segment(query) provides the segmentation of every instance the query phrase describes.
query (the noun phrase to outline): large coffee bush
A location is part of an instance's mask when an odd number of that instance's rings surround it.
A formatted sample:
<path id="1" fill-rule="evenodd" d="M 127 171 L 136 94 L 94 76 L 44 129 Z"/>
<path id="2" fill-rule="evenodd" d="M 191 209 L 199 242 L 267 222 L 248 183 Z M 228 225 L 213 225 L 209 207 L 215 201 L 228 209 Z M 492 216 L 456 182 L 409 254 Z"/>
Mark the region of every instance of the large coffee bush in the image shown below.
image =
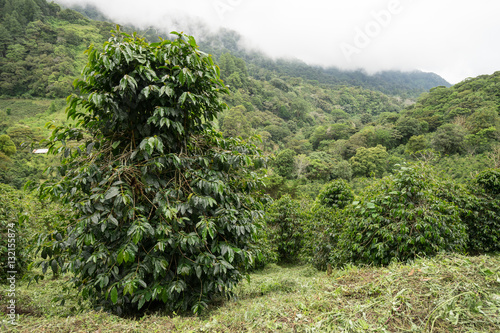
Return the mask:
<path id="1" fill-rule="evenodd" d="M 456 205 L 438 197 L 436 193 L 436 183 L 431 172 L 424 167 L 418 166 L 409 167 L 404 166 L 396 170 L 395 174 L 380 180 L 364 193 L 362 199 L 348 208 L 347 219 L 337 244 L 331 255 L 331 262 L 336 265 L 343 265 L 349 263 L 359 263 L 381 265 L 388 265 L 392 260 L 407 261 L 416 257 L 434 255 L 442 251 L 461 252 L 466 249 L 467 241 L 466 225 L 460 220 L 459 211 Z"/>
<path id="2" fill-rule="evenodd" d="M 439 187 L 439 196 L 451 202 L 453 202 L 459 207 L 460 217 L 467 227 L 467 232 L 469 236 L 467 246 L 467 251 L 472 254 L 477 254 L 491 252 L 500 251 L 500 169 L 487 169 L 478 174 L 468 186 L 457 184 L 451 181 L 443 182 Z"/>
<path id="3" fill-rule="evenodd" d="M 81 79 L 75 82 L 78 93 L 69 97 L 67 112 L 69 124 L 54 129 L 49 145 L 50 152 L 61 155 L 61 165 L 56 169 L 62 178 L 41 184 L 40 197 L 58 201 L 72 209 L 73 214 L 64 227 L 39 236 L 37 246 L 43 258 L 42 267 L 71 272 L 71 283 L 98 308 L 108 309 L 118 314 L 130 313 L 160 305 L 169 310 L 184 310 L 201 311 L 215 297 L 230 295 L 233 288 L 243 277 L 245 270 L 252 265 L 254 256 L 252 245 L 256 228 L 254 222 L 261 217 L 262 205 L 252 195 L 261 183 L 255 169 L 264 162 L 256 145 L 236 139 L 225 139 L 213 126 L 213 120 L 227 107 L 219 98 L 220 93 L 228 92 L 211 57 L 199 50 L 193 37 L 179 34 L 177 39 L 148 43 L 135 35 L 131 36 L 118 31 L 104 44 L 102 52 L 92 47 L 88 51 L 89 58 Z"/>

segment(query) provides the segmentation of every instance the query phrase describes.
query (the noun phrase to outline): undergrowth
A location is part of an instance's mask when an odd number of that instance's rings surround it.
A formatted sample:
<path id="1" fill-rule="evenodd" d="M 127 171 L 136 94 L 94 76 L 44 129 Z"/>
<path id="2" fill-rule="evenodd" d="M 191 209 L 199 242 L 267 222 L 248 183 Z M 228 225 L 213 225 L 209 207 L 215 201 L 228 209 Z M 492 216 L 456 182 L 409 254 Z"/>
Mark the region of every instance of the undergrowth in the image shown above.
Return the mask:
<path id="1" fill-rule="evenodd" d="M 394 263 L 386 267 L 372 267 L 348 266 L 343 269 L 333 269 L 330 275 L 308 266 L 286 266 L 268 265 L 265 269 L 252 273 L 250 283 L 244 282 L 239 285 L 232 300 L 220 300 L 201 315 L 182 314 L 148 313 L 140 318 L 120 318 L 110 314 L 92 311 L 75 299 L 64 307 L 55 306 L 50 300 L 59 294 L 67 276 L 28 286 L 24 281 L 18 285 L 19 309 L 27 309 L 20 315 L 17 327 L 7 327 L 15 332 L 226 332 L 454 332 L 500 332 L 500 255 L 470 257 L 458 255 L 440 255 L 429 259 L 418 259 L 408 264 Z M 6 317 L 2 314 L 3 328 L 7 328 L 5 321 Z M 5 292 L 2 292 L 2 303 L 5 304 Z"/>

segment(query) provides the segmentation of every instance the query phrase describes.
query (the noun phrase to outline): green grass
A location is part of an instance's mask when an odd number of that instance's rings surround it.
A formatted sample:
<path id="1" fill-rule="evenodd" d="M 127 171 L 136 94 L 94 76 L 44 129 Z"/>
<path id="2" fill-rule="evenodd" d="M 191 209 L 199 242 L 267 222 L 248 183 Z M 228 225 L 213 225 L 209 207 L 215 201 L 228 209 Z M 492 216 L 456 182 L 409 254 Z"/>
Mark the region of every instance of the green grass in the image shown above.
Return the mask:
<path id="1" fill-rule="evenodd" d="M 35 133 L 39 134 L 43 137 L 47 137 L 51 132 L 51 130 L 45 128 L 46 123 L 53 122 L 56 124 L 61 124 L 66 121 L 65 108 L 66 103 L 64 99 L 58 99 L 54 100 L 46 99 L 35 99 L 31 100 L 23 99 L 0 99 L 0 110 L 6 111 L 10 109 L 10 115 L 6 115 L 6 119 L 2 119 L 7 126 L 6 131 L 8 127 L 27 126 L 32 129 Z M 48 111 L 50 107 L 51 103 L 55 103 L 56 108 L 56 112 L 52 113 Z"/>
<path id="2" fill-rule="evenodd" d="M 86 303 L 81 305 L 75 293 L 62 308 L 49 301 L 59 295 L 65 278 L 51 279 L 29 286 L 24 281 L 18 286 L 20 315 L 17 328 L 8 327 L 15 332 L 235 332 L 468 332 L 500 332 L 500 255 L 470 257 L 455 255 L 441 255 L 430 259 L 420 259 L 411 264 L 393 264 L 388 267 L 348 267 L 342 270 L 333 270 L 331 276 L 307 266 L 280 267 L 272 264 L 263 270 L 251 274 L 251 282 L 242 282 L 238 288 L 234 300 L 218 300 L 201 316 L 154 313 L 149 313 L 140 318 L 121 318 L 106 313 L 91 311 Z M 7 318 L 2 314 L 2 321 Z"/>
<path id="3" fill-rule="evenodd" d="M 6 109 L 10 109 L 11 115 L 8 116 L 11 120 L 15 122 L 19 121 L 24 118 L 29 117 L 35 116 L 39 114 L 43 113 L 50 107 L 51 100 L 45 99 L 34 99 L 30 100 L 26 99 L 0 99 L 0 110 L 8 111 Z"/>

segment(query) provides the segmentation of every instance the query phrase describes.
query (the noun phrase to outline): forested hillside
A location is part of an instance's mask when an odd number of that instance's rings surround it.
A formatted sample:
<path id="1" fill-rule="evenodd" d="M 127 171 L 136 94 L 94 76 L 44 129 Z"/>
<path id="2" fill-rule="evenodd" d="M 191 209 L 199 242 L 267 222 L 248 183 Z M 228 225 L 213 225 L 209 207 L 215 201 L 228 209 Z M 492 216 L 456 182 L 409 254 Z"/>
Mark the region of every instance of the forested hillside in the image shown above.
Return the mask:
<path id="1" fill-rule="evenodd" d="M 417 71 L 410 72 L 390 71 L 385 71 L 369 75 L 363 70 L 344 70 L 332 67 L 311 66 L 297 59 L 279 59 L 273 60 L 260 51 L 246 47 L 243 38 L 237 32 L 223 28 L 214 33 L 200 21 L 194 24 L 194 30 L 200 33 L 197 39 L 201 49 L 211 54 L 218 60 L 225 52 L 242 59 L 246 62 L 249 74 L 253 77 L 268 80 L 270 76 L 276 75 L 284 79 L 288 77 L 301 78 L 314 84 L 322 84 L 333 88 L 346 85 L 360 87 L 406 98 L 414 98 L 436 86 L 451 86 L 448 82 L 436 74 Z M 104 14 L 91 5 L 71 7 L 77 11 L 94 20 L 109 21 Z M 143 32 L 150 41 L 156 41 L 158 33 L 165 35 L 171 30 L 165 30 L 165 27 L 152 27 Z M 134 27 L 128 28 L 132 30 L 138 30 Z"/>
<path id="2" fill-rule="evenodd" d="M 261 149 L 278 156 L 277 166 L 286 157 L 289 165 L 282 170 L 276 168 L 269 179 L 270 191 L 276 195 L 272 189 L 305 186 L 311 189 L 310 195 L 314 197 L 322 183 L 338 178 L 351 179 L 390 172 L 392 165 L 408 159 L 417 151 L 431 148 L 444 155 L 455 155 L 438 160 L 444 169 L 451 158 L 459 165 L 474 165 L 473 169 L 486 167 L 486 160 L 477 155 L 490 152 L 498 139 L 496 75 L 472 79 L 448 88 L 446 82 L 434 74 L 418 73 L 384 72 L 371 76 L 360 71 L 352 72 L 308 66 L 300 61 L 272 60 L 259 53 L 245 50 L 240 44 L 241 36 L 232 31 L 222 30 L 216 35 L 205 34 L 199 44 L 201 49 L 213 54 L 221 70 L 222 78 L 232 92 L 223 98 L 230 108 L 219 117 L 218 126 L 225 136 L 261 136 Z M 21 101 L 8 98 L 65 98 L 72 90 L 71 82 L 77 77 L 84 64 L 84 50 L 92 43 L 99 44 L 108 37 L 113 24 L 88 18 L 106 20 L 105 16 L 92 7 L 76 8 L 84 14 L 40 0 L 7 0 L 0 3 L 2 38 L 0 94 L 3 98 L 0 109 L 4 115 L 0 130 L 14 141 L 19 150 L 22 142 L 37 142 L 49 133 L 42 128 L 45 120 L 63 121 L 62 110 L 64 106 L 63 101 Z M 23 177 L 5 176 L 3 180 L 20 186 Z M 358 148 L 364 159 L 376 159 L 366 167 L 359 163 Z M 473 170 L 453 170 L 453 174 L 460 178 L 466 177 Z M 143 32 L 148 39 L 156 39 L 154 28 Z M 429 88 L 433 90 L 422 95 L 415 105 L 412 97 Z M 475 163 L 461 163 L 461 157 L 468 155 Z M 20 154 L 12 154 L 3 160 L 20 158 Z"/>
<path id="3" fill-rule="evenodd" d="M 334 89 L 342 85 L 355 86 L 378 91 L 391 95 L 396 95 L 404 97 L 415 97 L 431 88 L 442 85 L 449 87 L 450 85 L 446 80 L 435 74 L 416 71 L 412 72 L 385 71 L 370 75 L 363 70 L 344 70 L 332 67 L 311 66 L 297 59 L 271 59 L 258 51 L 246 48 L 243 38 L 235 32 L 226 29 L 222 29 L 215 34 L 206 33 L 200 41 L 200 47 L 217 57 L 225 53 L 229 53 L 244 60 L 248 65 L 250 75 L 257 77 L 265 77 L 270 72 L 282 77 L 294 77 L 301 78 L 314 84 L 320 83 Z"/>
<path id="4" fill-rule="evenodd" d="M 73 90 L 72 83 L 78 76 L 86 61 L 84 52 L 91 43 L 101 43 L 108 38 L 113 24 L 89 20 L 79 13 L 69 9 L 62 9 L 59 5 L 41 0 L 0 0 L 0 133 L 6 142 L 14 143 L 17 152 L 0 148 L 0 181 L 20 188 L 28 180 L 36 180 L 42 177 L 42 172 L 51 158 L 43 156 L 34 156 L 28 152 L 33 148 L 38 148 L 40 139 L 47 138 L 49 131 L 44 128 L 47 121 L 64 121 L 63 109 L 65 104 L 60 98 L 66 98 Z M 22 147 L 23 142 L 29 146 Z"/>
<path id="5" fill-rule="evenodd" d="M 47 98 L 66 97 L 71 91 L 71 83 L 78 75 L 84 63 L 83 51 L 92 43 L 103 42 L 108 36 L 112 25 L 108 23 L 93 21 L 74 11 L 67 9 L 61 9 L 59 5 L 41 0 L 5 0 L 0 3 L 0 96 L 33 97 L 43 97 Z"/>
<path id="6" fill-rule="evenodd" d="M 200 43 L 201 47 L 218 56 L 226 52 L 230 53 L 245 60 L 249 66 L 251 75 L 262 76 L 267 71 L 271 71 L 282 77 L 298 77 L 315 84 L 319 83 L 334 88 L 345 85 L 354 86 L 382 92 L 389 95 L 395 95 L 405 98 L 414 98 L 436 86 L 451 86 L 448 82 L 436 74 L 417 71 L 410 72 L 392 71 L 384 71 L 369 75 L 363 70 L 344 70 L 332 67 L 311 66 L 299 60 L 279 59 L 273 60 L 258 52 L 245 49 L 240 43 L 241 36 L 231 31 L 222 30 L 215 36 L 206 37 Z"/>
<path id="7" fill-rule="evenodd" d="M 376 331 L 497 332 L 500 327 L 500 272 L 497 266 L 500 243 L 500 72 L 468 79 L 452 86 L 434 73 L 388 71 L 376 74 L 310 66 L 297 60 L 275 60 L 240 46 L 241 36 L 228 29 L 198 37 L 179 34 L 158 39 L 154 28 L 134 33 L 135 27 L 118 27 L 93 7 L 66 9 L 44 0 L 0 0 L 0 284 L 6 284 L 15 264 L 17 320 L 35 332 L 42 325 L 54 331 L 68 330 L 139 331 L 158 329 L 240 332 L 249 328 L 265 331 Z M 11 312 L 3 306 L 0 317 L 3 323 L 9 322 Z M 0 292 L 0 299 L 7 300 L 7 284 Z M 48 299 L 61 301 L 64 307 L 55 307 Z M 252 283 L 244 284 L 244 276 L 252 276 Z M 125 319 L 110 315 L 132 314 Z"/>
<path id="8" fill-rule="evenodd" d="M 103 42 L 109 35 L 112 24 L 105 22 L 105 16 L 92 7 L 75 8 L 87 16 L 70 9 L 62 9 L 59 5 L 39 0 L 6 0 L 0 3 L 1 45 L 0 69 L 2 74 L 0 89 L 0 95 L 10 96 L 63 97 L 69 93 L 69 83 L 77 75 L 83 63 L 82 53 L 89 44 Z M 276 75 L 280 77 L 298 77 L 315 84 L 320 83 L 332 87 L 345 85 L 361 87 L 403 97 L 415 97 L 422 92 L 439 85 L 450 86 L 446 81 L 434 74 L 417 72 L 412 73 L 384 72 L 373 75 L 368 75 L 362 71 L 344 71 L 334 68 L 325 69 L 307 65 L 299 61 L 279 60 L 272 60 L 261 53 L 247 50 L 240 45 L 241 36 L 232 31 L 222 30 L 215 34 L 206 34 L 200 42 L 200 48 L 218 58 L 226 52 L 241 58 L 247 62 L 251 76 L 268 80 L 270 75 Z M 151 40 L 157 40 L 156 29 L 149 29 L 144 33 Z"/>
<path id="9" fill-rule="evenodd" d="M 223 97 L 229 108 L 218 117 L 218 127 L 226 137 L 241 136 L 244 140 L 257 134 L 261 141 L 260 146 L 266 153 L 276 156 L 276 162 L 270 166 L 267 192 L 276 198 L 285 193 L 315 198 L 324 183 L 339 178 L 352 181 L 355 188 L 362 186 L 364 177 L 380 177 L 391 172 L 393 165 L 418 158 L 429 160 L 439 169 L 457 179 L 464 181 L 491 164 L 498 152 L 498 74 L 469 79 L 451 87 L 435 74 L 386 72 L 370 76 L 360 71 L 350 72 L 309 66 L 297 60 L 273 60 L 260 53 L 246 50 L 240 46 L 241 36 L 230 30 L 222 30 L 216 35 L 205 34 L 199 43 L 201 49 L 213 54 L 221 72 L 221 77 L 232 93 Z M 64 122 L 64 101 L 59 99 L 71 94 L 73 81 L 85 64 L 84 50 L 92 43 L 98 45 L 106 40 L 113 25 L 104 21 L 106 17 L 93 7 L 77 8 L 81 13 L 41 0 L 6 0 L 1 2 L 0 23 L 1 32 L 0 77 L 0 129 L 4 141 L 15 144 L 17 153 L 4 149 L 0 174 L 2 181 L 20 187 L 26 180 L 40 178 L 48 159 L 43 156 L 33 156 L 21 143 L 33 144 L 36 149 L 40 140 L 48 136 L 49 131 L 43 127 L 47 121 Z M 156 28 L 141 32 L 151 40 L 156 40 Z M 417 99 L 411 97 L 432 87 Z"/>

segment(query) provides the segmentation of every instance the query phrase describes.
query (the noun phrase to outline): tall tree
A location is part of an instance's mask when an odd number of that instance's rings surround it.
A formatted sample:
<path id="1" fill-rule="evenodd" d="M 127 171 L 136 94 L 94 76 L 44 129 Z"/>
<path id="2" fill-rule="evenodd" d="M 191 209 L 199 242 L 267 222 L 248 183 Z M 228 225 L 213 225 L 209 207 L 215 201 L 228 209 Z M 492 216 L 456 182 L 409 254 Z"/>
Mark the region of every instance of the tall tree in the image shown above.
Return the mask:
<path id="1" fill-rule="evenodd" d="M 230 109 L 224 118 L 222 129 L 224 136 L 229 137 L 238 137 L 247 138 L 250 134 L 251 127 L 244 113 L 246 111 L 244 106 L 240 105 Z"/>
<path id="2" fill-rule="evenodd" d="M 71 270 L 74 274 L 72 283 L 98 306 L 111 309 L 119 314 L 159 302 L 171 310 L 188 309 L 198 313 L 216 295 L 231 293 L 231 289 L 242 279 L 242 270 L 252 263 L 251 241 L 255 230 L 254 219 L 259 217 L 262 205 L 249 195 L 261 181 L 253 172 L 255 162 L 262 160 L 254 145 L 244 145 L 237 139 L 224 139 L 211 123 L 226 106 L 217 97 L 227 91 L 210 56 L 199 51 L 193 37 L 177 34 L 178 39 L 149 44 L 144 39 L 117 32 L 105 43 L 103 53 L 92 48 L 88 49 L 88 64 L 76 86 L 82 94 L 69 97 L 68 118 L 77 120 L 78 127 L 59 127 L 53 130 L 49 151 L 63 153 L 62 164 L 58 169 L 62 177 L 59 182 L 42 184 L 40 194 L 72 206 L 74 213 L 68 225 L 51 234 L 40 236 L 38 246 L 46 260 L 42 262 L 44 268 Z M 66 144 L 71 140 L 84 140 L 75 150 Z"/>
<path id="3" fill-rule="evenodd" d="M 446 124 L 441 126 L 440 126 L 434 134 L 432 141 L 432 145 L 434 149 L 444 154 L 451 154 L 460 153 L 463 149 L 464 139 L 465 135 L 465 131 L 461 126 L 453 124 Z"/>
<path id="4" fill-rule="evenodd" d="M 373 175 L 380 177 L 386 172 L 388 168 L 387 161 L 389 155 L 386 150 L 386 148 L 380 145 L 375 146 L 377 147 L 367 148 L 361 147 L 356 150 L 356 155 L 351 158 L 350 162 L 352 166 L 353 173 L 356 175 L 363 176 L 367 177 Z"/>
<path id="5" fill-rule="evenodd" d="M 10 156 L 16 153 L 16 147 L 14 143 L 9 136 L 4 134 L 5 135 L 0 135 L 0 152 L 4 153 L 5 155 Z"/>
<path id="6" fill-rule="evenodd" d="M 287 178 L 293 178 L 295 175 L 295 159 L 296 153 L 290 149 L 286 149 L 277 154 L 275 162 L 275 168 L 277 173 L 281 176 Z"/>

